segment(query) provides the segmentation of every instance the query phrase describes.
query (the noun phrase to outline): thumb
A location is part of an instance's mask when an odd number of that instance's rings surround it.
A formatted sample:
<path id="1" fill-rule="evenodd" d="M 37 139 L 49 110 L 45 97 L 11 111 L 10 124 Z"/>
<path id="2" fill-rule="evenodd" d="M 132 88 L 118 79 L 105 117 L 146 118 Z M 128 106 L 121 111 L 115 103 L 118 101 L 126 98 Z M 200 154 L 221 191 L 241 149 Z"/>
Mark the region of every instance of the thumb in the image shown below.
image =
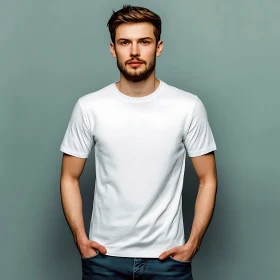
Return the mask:
<path id="1" fill-rule="evenodd" d="M 92 247 L 96 249 L 102 253 L 102 254 L 106 254 L 107 252 L 106 248 L 100 244 L 95 241 L 92 241 L 91 243 Z"/>
<path id="2" fill-rule="evenodd" d="M 172 250 L 168 250 L 170 251 L 166 251 L 161 254 L 160 253 L 159 259 L 162 260 L 164 259 L 173 253 L 175 252 Z"/>

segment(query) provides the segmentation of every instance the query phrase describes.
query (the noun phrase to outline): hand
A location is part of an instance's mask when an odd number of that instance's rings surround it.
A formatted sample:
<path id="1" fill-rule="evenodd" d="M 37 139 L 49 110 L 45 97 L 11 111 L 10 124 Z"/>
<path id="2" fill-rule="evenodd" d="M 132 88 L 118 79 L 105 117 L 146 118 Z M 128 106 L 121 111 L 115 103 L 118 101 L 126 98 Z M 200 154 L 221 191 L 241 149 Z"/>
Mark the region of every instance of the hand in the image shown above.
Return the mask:
<path id="1" fill-rule="evenodd" d="M 177 246 L 166 251 L 162 253 L 159 257 L 160 260 L 163 260 L 172 255 L 173 259 L 180 261 L 191 261 L 193 257 L 197 251 L 196 247 L 188 243 L 184 244 L 186 245 Z"/>
<path id="2" fill-rule="evenodd" d="M 76 243 L 76 245 L 80 253 L 81 257 L 89 258 L 94 256 L 97 254 L 96 251 L 97 249 L 100 253 L 104 254 L 108 253 L 107 252 L 106 248 L 100 244 L 95 241 L 89 240 L 87 239 Z"/>

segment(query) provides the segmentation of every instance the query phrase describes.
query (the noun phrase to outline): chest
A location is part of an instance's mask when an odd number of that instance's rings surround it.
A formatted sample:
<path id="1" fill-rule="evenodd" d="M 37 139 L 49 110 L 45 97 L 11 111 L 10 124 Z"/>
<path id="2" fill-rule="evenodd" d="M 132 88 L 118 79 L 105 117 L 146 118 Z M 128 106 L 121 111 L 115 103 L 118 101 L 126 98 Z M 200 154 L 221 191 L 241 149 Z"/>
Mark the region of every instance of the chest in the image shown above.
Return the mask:
<path id="1" fill-rule="evenodd" d="M 184 114 L 172 106 L 163 106 L 165 105 L 152 108 L 133 108 L 110 106 L 98 113 L 95 118 L 96 120 L 94 137 L 96 144 L 95 148 L 104 153 L 110 156 L 128 154 L 138 156 L 138 157 L 147 153 L 154 156 L 158 155 L 161 153 L 172 153 L 181 148 L 184 123 Z"/>

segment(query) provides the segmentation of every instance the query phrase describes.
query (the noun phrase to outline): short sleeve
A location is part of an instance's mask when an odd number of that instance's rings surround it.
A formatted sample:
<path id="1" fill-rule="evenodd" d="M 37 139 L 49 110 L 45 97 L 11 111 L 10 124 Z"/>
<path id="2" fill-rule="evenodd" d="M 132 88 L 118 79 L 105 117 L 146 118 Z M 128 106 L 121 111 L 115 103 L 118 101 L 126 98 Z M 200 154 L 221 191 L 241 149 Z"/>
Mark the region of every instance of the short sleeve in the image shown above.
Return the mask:
<path id="1" fill-rule="evenodd" d="M 185 133 L 184 136 L 183 142 L 187 150 L 189 157 L 194 157 L 203 155 L 212 151 L 217 150 L 216 144 L 214 138 L 208 119 L 207 112 L 203 103 L 197 95 L 191 116 L 189 120 L 189 124 Z"/>
<path id="2" fill-rule="evenodd" d="M 94 145 L 94 141 L 93 136 L 90 130 L 90 123 L 83 112 L 79 99 L 75 105 L 70 118 L 63 140 L 60 147 L 60 151 L 80 158 L 87 158 L 92 149 Z"/>

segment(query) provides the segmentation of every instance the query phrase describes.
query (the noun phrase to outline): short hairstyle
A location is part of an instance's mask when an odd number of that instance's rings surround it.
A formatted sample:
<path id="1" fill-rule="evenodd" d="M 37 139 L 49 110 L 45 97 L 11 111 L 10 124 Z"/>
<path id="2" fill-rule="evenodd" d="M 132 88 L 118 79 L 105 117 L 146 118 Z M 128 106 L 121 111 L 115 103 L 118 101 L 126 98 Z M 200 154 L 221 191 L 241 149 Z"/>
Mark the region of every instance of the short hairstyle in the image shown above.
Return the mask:
<path id="1" fill-rule="evenodd" d="M 115 45 L 116 30 L 118 26 L 122 23 L 148 22 L 154 25 L 154 33 L 156 40 L 156 44 L 159 42 L 161 34 L 161 26 L 162 24 L 160 16 L 148 9 L 143 7 L 128 5 L 123 5 L 122 9 L 119 10 L 115 12 L 113 9 L 113 13 L 108 22 L 107 25 L 109 29 L 111 40 Z"/>

